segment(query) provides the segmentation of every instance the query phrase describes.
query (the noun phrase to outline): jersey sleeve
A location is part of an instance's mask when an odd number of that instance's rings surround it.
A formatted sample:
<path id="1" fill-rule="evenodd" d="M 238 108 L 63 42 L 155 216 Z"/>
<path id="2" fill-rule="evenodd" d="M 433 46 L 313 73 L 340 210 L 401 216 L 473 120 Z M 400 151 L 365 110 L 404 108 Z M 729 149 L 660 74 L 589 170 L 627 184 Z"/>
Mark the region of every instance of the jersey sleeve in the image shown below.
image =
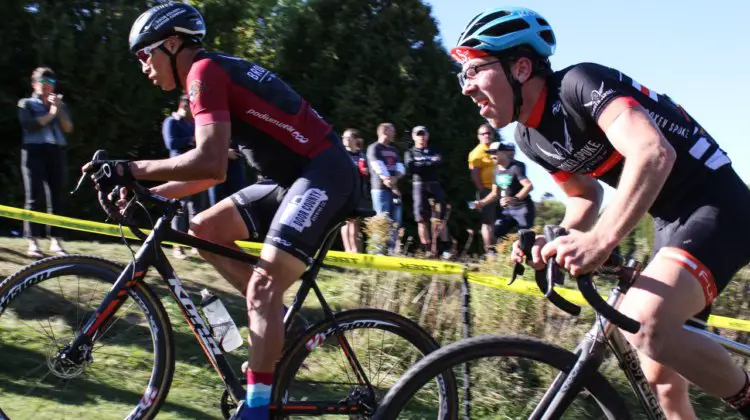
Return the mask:
<path id="1" fill-rule="evenodd" d="M 560 97 L 563 104 L 568 110 L 585 119 L 591 119 L 595 124 L 607 106 L 620 97 L 634 105 L 639 104 L 624 83 L 622 73 L 614 69 L 592 63 L 581 63 L 570 69 L 562 79 L 560 91 Z"/>
<path id="2" fill-rule="evenodd" d="M 200 126 L 218 122 L 230 122 L 229 100 L 230 78 L 226 71 L 217 63 L 209 59 L 203 59 L 194 63 L 189 72 L 186 83 L 191 112 L 194 118 L 196 126 Z"/>

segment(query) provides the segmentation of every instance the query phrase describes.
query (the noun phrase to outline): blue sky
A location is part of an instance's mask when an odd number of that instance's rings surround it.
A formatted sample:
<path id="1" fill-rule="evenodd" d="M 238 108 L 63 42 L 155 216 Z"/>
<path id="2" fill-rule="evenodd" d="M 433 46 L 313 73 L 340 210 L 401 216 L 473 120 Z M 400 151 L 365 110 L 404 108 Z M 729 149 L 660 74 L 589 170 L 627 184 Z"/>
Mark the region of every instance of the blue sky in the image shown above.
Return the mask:
<path id="1" fill-rule="evenodd" d="M 686 109 L 716 140 L 732 159 L 734 168 L 746 182 L 750 182 L 750 155 L 747 144 L 750 140 L 750 33 L 747 26 L 750 15 L 750 1 L 730 0 L 711 2 L 701 0 L 671 1 L 646 1 L 527 0 L 515 4 L 533 9 L 546 18 L 554 29 L 558 43 L 556 53 L 551 59 L 554 70 L 583 61 L 597 62 L 620 70 L 654 91 L 667 94 Z M 453 46 L 465 24 L 478 13 L 486 9 L 512 3 L 482 0 L 432 0 L 426 2 L 432 6 L 446 48 Z M 536 200 L 546 191 L 552 192 L 559 200 L 564 198 L 562 191 L 540 167 L 532 163 L 527 165 L 530 178 L 536 187 L 532 195 Z M 467 98 L 466 106 L 477 109 Z M 608 188 L 606 199 L 611 197 L 612 191 Z M 528 162 L 520 152 L 520 160 Z"/>

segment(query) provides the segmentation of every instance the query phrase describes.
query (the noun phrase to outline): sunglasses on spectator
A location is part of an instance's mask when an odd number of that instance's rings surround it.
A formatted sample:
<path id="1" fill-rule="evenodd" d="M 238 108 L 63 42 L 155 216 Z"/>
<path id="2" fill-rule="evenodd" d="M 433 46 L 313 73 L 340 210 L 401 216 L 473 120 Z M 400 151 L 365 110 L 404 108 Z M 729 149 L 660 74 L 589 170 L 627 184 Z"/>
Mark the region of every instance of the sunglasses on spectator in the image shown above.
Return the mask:
<path id="1" fill-rule="evenodd" d="M 419 131 L 415 134 L 418 136 L 422 136 L 426 135 L 426 132 L 424 131 Z"/>
<path id="2" fill-rule="evenodd" d="M 146 64 L 151 57 L 154 50 L 163 44 L 167 40 L 165 39 L 152 44 L 147 46 L 137 51 L 136 55 L 138 59 L 141 63 Z"/>
<path id="3" fill-rule="evenodd" d="M 54 84 L 52 85 L 56 84 L 56 80 L 55 78 L 45 77 L 41 77 L 36 79 L 37 82 L 41 83 Z"/>
<path id="4" fill-rule="evenodd" d="M 484 135 L 488 136 L 492 135 L 492 132 L 481 132 L 477 134 L 479 135 L 486 136 Z"/>

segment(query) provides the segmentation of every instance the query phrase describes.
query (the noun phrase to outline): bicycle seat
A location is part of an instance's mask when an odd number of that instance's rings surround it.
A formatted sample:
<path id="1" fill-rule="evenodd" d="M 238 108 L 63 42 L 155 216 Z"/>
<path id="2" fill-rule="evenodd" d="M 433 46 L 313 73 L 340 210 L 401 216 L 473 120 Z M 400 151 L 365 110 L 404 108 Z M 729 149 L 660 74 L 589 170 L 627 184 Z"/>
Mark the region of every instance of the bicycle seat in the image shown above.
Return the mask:
<path id="1" fill-rule="evenodd" d="M 374 210 L 366 208 L 356 208 L 350 213 L 350 217 L 354 218 L 367 217 L 371 217 L 377 214 Z"/>

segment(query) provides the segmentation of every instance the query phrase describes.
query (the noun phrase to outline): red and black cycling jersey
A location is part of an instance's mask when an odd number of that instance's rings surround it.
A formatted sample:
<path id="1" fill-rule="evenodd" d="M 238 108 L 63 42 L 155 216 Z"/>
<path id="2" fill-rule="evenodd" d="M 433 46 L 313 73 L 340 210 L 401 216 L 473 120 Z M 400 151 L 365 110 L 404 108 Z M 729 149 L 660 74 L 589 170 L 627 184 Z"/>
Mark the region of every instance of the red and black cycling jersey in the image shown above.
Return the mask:
<path id="1" fill-rule="evenodd" d="M 299 95 L 272 72 L 252 62 L 219 53 L 202 52 L 197 54 L 187 77 L 186 89 L 196 127 L 217 122 L 231 122 L 232 140 L 237 142 L 251 165 L 257 169 L 264 177 L 272 179 L 283 186 L 289 186 L 297 179 L 312 158 L 332 145 L 341 143 L 329 124 Z"/>
<path id="2" fill-rule="evenodd" d="M 597 123 L 602 111 L 615 99 L 622 98 L 645 109 L 675 151 L 677 157 L 672 170 L 651 209 L 653 215 L 672 212 L 675 204 L 695 187 L 731 167 L 729 158 L 708 133 L 683 109 L 667 96 L 653 91 L 617 70 L 592 63 L 581 63 L 556 72 L 550 76 L 526 123 L 517 125 L 515 136 L 517 145 L 529 158 L 542 166 L 560 183 L 564 182 L 573 174 L 584 174 L 597 178 L 616 188 L 622 170 L 624 158 L 613 146 Z"/>

